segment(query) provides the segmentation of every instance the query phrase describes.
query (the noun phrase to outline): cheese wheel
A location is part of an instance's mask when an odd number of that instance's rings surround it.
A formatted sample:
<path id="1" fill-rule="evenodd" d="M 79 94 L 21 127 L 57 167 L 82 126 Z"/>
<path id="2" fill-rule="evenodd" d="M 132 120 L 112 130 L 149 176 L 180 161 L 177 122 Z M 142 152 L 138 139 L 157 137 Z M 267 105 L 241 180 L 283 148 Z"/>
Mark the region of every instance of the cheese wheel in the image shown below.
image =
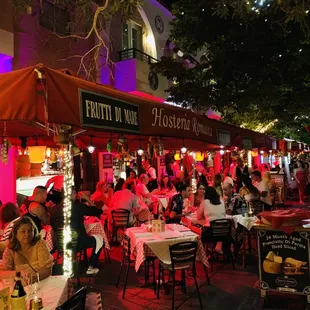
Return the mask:
<path id="1" fill-rule="evenodd" d="M 271 261 L 265 260 L 263 262 L 263 269 L 266 273 L 273 274 L 280 274 L 281 272 L 281 265 L 282 264 Z"/>

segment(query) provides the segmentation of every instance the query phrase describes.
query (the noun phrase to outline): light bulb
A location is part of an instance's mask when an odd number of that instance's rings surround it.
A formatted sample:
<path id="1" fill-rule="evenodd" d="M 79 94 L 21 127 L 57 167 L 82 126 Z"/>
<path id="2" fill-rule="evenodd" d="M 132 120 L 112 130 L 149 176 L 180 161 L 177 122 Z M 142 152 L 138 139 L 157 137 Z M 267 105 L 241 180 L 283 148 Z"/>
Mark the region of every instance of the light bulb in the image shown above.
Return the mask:
<path id="1" fill-rule="evenodd" d="M 220 154 L 223 155 L 224 155 L 225 151 L 224 150 L 220 150 Z"/>
<path id="2" fill-rule="evenodd" d="M 95 150 L 95 147 L 93 145 L 89 145 L 91 146 L 88 146 L 88 151 L 91 155 Z"/>
<path id="3" fill-rule="evenodd" d="M 184 145 L 181 149 L 181 153 L 184 154 L 187 152 L 187 149 Z"/>
<path id="4" fill-rule="evenodd" d="M 137 150 L 137 154 L 140 156 L 142 156 L 144 152 L 142 148 L 140 148 Z"/>
<path id="5" fill-rule="evenodd" d="M 264 151 L 262 150 L 261 149 L 260 154 L 264 154 Z"/>

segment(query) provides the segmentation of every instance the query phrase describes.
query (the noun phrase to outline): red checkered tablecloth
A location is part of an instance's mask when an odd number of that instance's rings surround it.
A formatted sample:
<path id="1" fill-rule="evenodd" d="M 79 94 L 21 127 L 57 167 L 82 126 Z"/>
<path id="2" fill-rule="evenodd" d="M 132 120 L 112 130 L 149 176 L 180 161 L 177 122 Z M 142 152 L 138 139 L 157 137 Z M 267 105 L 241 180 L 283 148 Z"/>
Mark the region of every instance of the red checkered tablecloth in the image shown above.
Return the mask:
<path id="1" fill-rule="evenodd" d="M 45 241 L 50 252 L 52 250 L 54 246 L 53 241 L 53 231 L 52 226 L 46 225 L 41 231 L 40 233 L 42 237 Z"/>
<path id="2" fill-rule="evenodd" d="M 108 239 L 104 230 L 104 228 L 101 222 L 100 221 L 94 222 L 94 220 L 93 219 L 89 219 L 84 221 L 84 226 L 88 235 L 92 236 L 93 235 L 98 235 L 102 237 L 103 239 L 104 244 L 106 249 L 110 250 L 110 246 L 108 240 Z"/>
<path id="3" fill-rule="evenodd" d="M 209 267 L 209 263 L 204 249 L 201 241 L 200 236 L 197 235 L 193 236 L 181 236 L 181 237 L 169 240 L 155 240 L 155 242 L 160 242 L 163 248 L 163 252 L 165 251 L 169 251 L 169 246 L 180 242 L 191 241 L 196 241 L 198 244 L 197 254 L 196 256 L 197 260 L 201 261 L 206 267 Z M 135 266 L 135 270 L 138 271 L 141 265 L 145 260 L 147 256 L 153 256 L 158 257 L 152 250 L 148 244 L 148 240 L 144 240 L 139 238 L 137 242 L 135 242 L 134 238 L 131 238 L 131 252 L 135 255 L 136 259 Z M 126 234 L 130 237 L 135 233 L 135 228 L 130 228 L 126 230 Z"/>

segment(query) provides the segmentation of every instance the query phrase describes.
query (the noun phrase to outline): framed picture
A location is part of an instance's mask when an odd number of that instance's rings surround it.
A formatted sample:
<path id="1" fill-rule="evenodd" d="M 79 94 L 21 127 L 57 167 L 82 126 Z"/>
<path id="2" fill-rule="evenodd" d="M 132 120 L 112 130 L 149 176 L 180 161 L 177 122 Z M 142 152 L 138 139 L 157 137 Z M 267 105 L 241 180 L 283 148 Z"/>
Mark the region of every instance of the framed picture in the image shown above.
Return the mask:
<path id="1" fill-rule="evenodd" d="M 103 169 L 112 168 L 113 166 L 112 154 L 103 154 Z"/>

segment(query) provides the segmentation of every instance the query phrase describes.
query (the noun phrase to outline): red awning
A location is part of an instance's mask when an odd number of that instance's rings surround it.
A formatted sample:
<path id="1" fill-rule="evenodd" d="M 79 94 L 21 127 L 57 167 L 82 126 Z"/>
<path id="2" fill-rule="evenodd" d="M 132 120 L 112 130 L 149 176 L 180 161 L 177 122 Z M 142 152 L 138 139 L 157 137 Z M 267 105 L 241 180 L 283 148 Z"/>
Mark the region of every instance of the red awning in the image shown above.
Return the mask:
<path id="1" fill-rule="evenodd" d="M 62 72 L 39 65 L 37 66 L 15 71 L 0 75 L 0 120 L 13 122 L 6 122 L 7 135 L 16 137 L 21 136 L 30 136 L 47 135 L 43 125 L 48 125 L 52 129 L 52 124 L 62 124 L 69 125 L 76 129 L 84 128 L 86 132 L 79 136 L 81 140 L 86 142 L 90 134 L 100 138 L 103 144 L 108 140 L 109 132 L 122 133 L 136 141 L 141 137 L 158 136 L 163 137 L 166 142 L 165 147 L 178 148 L 183 143 L 183 139 L 187 142 L 187 146 L 198 149 L 223 145 L 242 147 L 246 144 L 254 147 L 265 147 L 271 143 L 271 139 L 265 135 L 220 122 L 178 107 L 160 103 L 119 91 L 107 86 L 97 84 Z M 37 70 L 41 70 L 44 80 L 38 79 Z M 118 117 L 112 114 L 115 112 L 123 113 L 123 117 Z M 0 122 L 0 131 L 4 123 Z M 88 104 L 87 109 L 84 104 Z M 109 114 L 104 115 L 105 111 Z"/>

